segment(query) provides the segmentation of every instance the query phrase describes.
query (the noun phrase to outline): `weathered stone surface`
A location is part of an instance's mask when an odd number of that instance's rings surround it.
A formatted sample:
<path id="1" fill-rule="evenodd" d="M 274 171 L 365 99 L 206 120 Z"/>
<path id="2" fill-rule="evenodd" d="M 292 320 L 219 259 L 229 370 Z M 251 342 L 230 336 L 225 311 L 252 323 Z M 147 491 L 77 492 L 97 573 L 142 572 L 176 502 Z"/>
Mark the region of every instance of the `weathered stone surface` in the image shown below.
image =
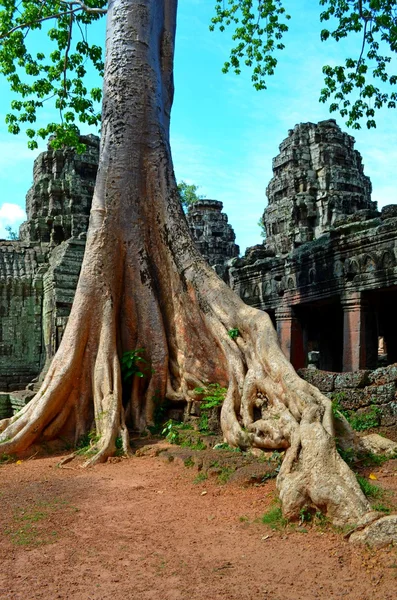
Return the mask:
<path id="1" fill-rule="evenodd" d="M 187 215 L 187 220 L 197 248 L 206 259 L 211 266 L 219 265 L 223 266 L 225 262 L 239 255 L 239 248 L 235 243 L 235 234 L 232 227 L 228 222 L 228 218 L 226 214 L 222 212 L 223 203 L 219 201 L 207 199 L 203 199 L 190 206 Z"/>
<path id="2" fill-rule="evenodd" d="M 72 148 L 65 148 L 61 150 L 54 150 L 49 146 L 47 151 L 40 154 L 35 161 L 33 172 L 33 187 L 27 192 L 26 203 L 26 208 L 28 219 L 20 228 L 20 237 L 22 241 L 49 242 L 56 245 L 71 237 L 77 237 L 87 229 L 99 158 L 99 138 L 93 135 L 81 136 L 81 140 L 86 146 L 86 151 L 82 154 L 77 154 Z"/>
<path id="3" fill-rule="evenodd" d="M 285 254 L 302 244 L 312 241 L 328 231 L 337 221 L 344 222 L 346 215 L 352 215 L 355 219 L 358 211 L 360 221 L 371 216 L 376 206 L 370 199 L 371 185 L 369 178 L 364 175 L 361 156 L 354 148 L 354 138 L 340 130 L 335 121 L 331 119 L 317 124 L 309 123 L 297 125 L 280 146 L 280 153 L 273 161 L 273 178 L 270 182 L 267 191 L 269 203 L 263 217 L 267 235 L 266 244 L 275 250 L 276 254 Z"/>
<path id="4" fill-rule="evenodd" d="M 342 373 L 338 374 L 335 378 L 335 390 L 338 390 L 348 388 L 359 388 L 364 387 L 369 384 L 369 379 L 370 371 L 366 370 L 360 370 L 355 372 L 347 373 Z"/>
<path id="5" fill-rule="evenodd" d="M 323 371 L 316 369 L 301 369 L 297 372 L 301 377 L 316 387 L 323 392 L 332 392 L 335 388 L 335 381 L 338 374 L 330 372 Z"/>
<path id="6" fill-rule="evenodd" d="M 373 371 L 369 374 L 369 383 L 378 385 L 382 384 L 386 384 L 393 381 L 397 381 L 397 365 L 391 365 L 387 367 L 382 367 L 377 369 Z"/>
<path id="7" fill-rule="evenodd" d="M 11 392 L 9 395 L 9 399 L 11 407 L 12 414 L 15 414 L 21 409 L 32 399 L 35 394 L 33 391 L 24 389 L 26 390 Z"/>
<path id="8" fill-rule="evenodd" d="M 10 418 L 8 417 L 12 416 L 12 410 L 9 395 L 8 393 L 4 393 L 0 392 L 0 419 Z"/>
<path id="9" fill-rule="evenodd" d="M 361 531 L 356 531 L 350 536 L 349 541 L 356 544 L 366 544 L 373 547 L 385 547 L 392 543 L 397 545 L 397 515 L 389 515 L 391 516 L 386 516 L 374 522 Z"/>

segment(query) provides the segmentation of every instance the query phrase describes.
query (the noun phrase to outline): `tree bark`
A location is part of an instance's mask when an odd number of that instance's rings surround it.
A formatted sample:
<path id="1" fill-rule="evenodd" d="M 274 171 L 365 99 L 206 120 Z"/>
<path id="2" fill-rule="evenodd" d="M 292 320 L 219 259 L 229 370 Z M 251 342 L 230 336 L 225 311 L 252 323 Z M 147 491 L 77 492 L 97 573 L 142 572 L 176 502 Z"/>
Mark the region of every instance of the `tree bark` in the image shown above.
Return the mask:
<path id="1" fill-rule="evenodd" d="M 269 315 L 245 305 L 205 262 L 194 247 L 180 203 L 173 170 L 169 140 L 169 124 L 173 93 L 173 62 L 177 0 L 110 0 L 107 21 L 106 58 L 100 160 L 90 219 L 85 256 L 70 318 L 61 344 L 38 394 L 17 416 L 0 423 L 0 453 L 21 453 L 33 444 L 58 437 L 73 438 L 75 443 L 95 425 L 97 436 L 90 462 L 104 461 L 116 451 L 116 439 L 121 436 L 124 452 L 129 453 L 128 426 L 141 431 L 153 423 L 155 397 L 187 402 L 196 386 L 216 381 L 229 387 L 220 417 L 225 440 L 232 446 L 287 449 L 278 478 L 278 486 L 285 516 L 296 517 L 303 506 L 317 507 L 339 524 L 364 520 L 371 510 L 352 473 L 336 451 L 330 401 L 317 390 L 299 378 L 281 351 Z M 153 371 L 133 385 L 130 397 L 123 401 L 120 361 L 123 352 L 143 347 Z M 240 335 L 233 341 L 228 335 L 229 329 L 238 329 Z M 254 420 L 254 407 L 261 409 L 261 419 Z"/>

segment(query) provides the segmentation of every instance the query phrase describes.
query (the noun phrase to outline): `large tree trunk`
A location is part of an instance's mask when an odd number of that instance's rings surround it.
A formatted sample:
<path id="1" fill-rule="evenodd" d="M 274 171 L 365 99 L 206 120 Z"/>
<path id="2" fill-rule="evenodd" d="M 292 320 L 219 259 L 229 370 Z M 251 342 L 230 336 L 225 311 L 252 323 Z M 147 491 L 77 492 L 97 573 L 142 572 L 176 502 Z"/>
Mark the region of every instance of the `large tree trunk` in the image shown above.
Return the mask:
<path id="1" fill-rule="evenodd" d="M 86 251 L 71 315 L 61 344 L 38 394 L 18 416 L 0 423 L 0 453 L 19 453 L 38 442 L 64 436 L 76 441 L 95 424 L 98 439 L 91 462 L 102 461 L 114 453 L 117 436 L 122 438 L 124 451 L 129 452 L 128 425 L 141 431 L 153 423 L 154 397 L 186 402 L 195 387 L 213 381 L 229 387 L 222 410 L 221 421 L 224 437 L 232 446 L 287 449 L 277 482 L 285 516 L 296 516 L 304 505 L 316 506 L 338 523 L 358 522 L 371 510 L 351 471 L 336 452 L 330 401 L 298 377 L 280 350 L 275 331 L 267 314 L 246 306 L 203 260 L 193 245 L 178 197 L 169 144 L 169 122 L 173 93 L 173 61 L 177 0 L 109 0 L 100 164 L 91 212 Z M 120 360 L 124 351 L 144 348 L 153 371 L 132 387 L 131 397 L 123 401 Z M 229 329 L 238 329 L 240 334 L 234 341 L 228 335 Z M 261 418 L 254 421 L 254 407 L 261 409 Z"/>

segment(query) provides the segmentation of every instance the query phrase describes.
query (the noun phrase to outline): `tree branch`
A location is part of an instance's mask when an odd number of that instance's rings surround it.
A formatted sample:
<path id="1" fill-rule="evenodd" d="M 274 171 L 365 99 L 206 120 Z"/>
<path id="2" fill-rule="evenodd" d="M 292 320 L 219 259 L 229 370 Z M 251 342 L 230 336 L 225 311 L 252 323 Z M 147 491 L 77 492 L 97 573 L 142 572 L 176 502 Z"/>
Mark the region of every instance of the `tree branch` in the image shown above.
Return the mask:
<path id="1" fill-rule="evenodd" d="M 77 10 L 83 10 L 89 13 L 100 14 L 105 14 L 107 13 L 107 9 L 95 8 L 88 7 L 82 0 L 73 0 L 68 2 L 67 0 L 61 0 L 62 3 L 72 5 L 78 5 L 80 8 Z"/>
<path id="2" fill-rule="evenodd" d="M 78 12 L 83 10 L 90 13 L 103 14 L 107 14 L 107 9 L 103 9 L 86 7 L 84 3 L 79 0 L 73 0 L 68 2 L 62 0 L 62 3 L 72 6 L 77 4 L 77 7 L 68 11 L 56 13 L 36 20 L 32 22 L 28 22 L 17 25 L 5 33 L 0 36 L 0 40 L 4 39 L 10 35 L 14 32 L 20 29 L 28 28 L 37 23 L 41 23 L 48 20 L 64 16 L 76 14 Z"/>

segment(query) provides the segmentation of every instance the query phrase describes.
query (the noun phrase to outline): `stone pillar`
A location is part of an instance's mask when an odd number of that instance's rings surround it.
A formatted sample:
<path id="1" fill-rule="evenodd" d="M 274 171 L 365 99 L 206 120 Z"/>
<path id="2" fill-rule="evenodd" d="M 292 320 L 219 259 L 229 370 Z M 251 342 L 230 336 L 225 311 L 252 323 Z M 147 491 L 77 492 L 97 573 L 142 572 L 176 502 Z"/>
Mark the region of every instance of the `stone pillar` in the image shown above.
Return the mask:
<path id="1" fill-rule="evenodd" d="M 276 315 L 277 331 L 281 348 L 283 352 L 295 369 L 304 368 L 305 366 L 305 351 L 303 333 L 301 325 L 294 312 L 293 306 L 283 306 L 276 310 Z"/>
<path id="2" fill-rule="evenodd" d="M 376 360 L 377 334 L 374 324 L 374 320 L 371 316 L 368 306 L 359 291 L 342 296 L 341 301 L 344 315 L 343 324 L 343 371 L 346 372 L 367 368 L 375 368 L 374 359 Z"/>

